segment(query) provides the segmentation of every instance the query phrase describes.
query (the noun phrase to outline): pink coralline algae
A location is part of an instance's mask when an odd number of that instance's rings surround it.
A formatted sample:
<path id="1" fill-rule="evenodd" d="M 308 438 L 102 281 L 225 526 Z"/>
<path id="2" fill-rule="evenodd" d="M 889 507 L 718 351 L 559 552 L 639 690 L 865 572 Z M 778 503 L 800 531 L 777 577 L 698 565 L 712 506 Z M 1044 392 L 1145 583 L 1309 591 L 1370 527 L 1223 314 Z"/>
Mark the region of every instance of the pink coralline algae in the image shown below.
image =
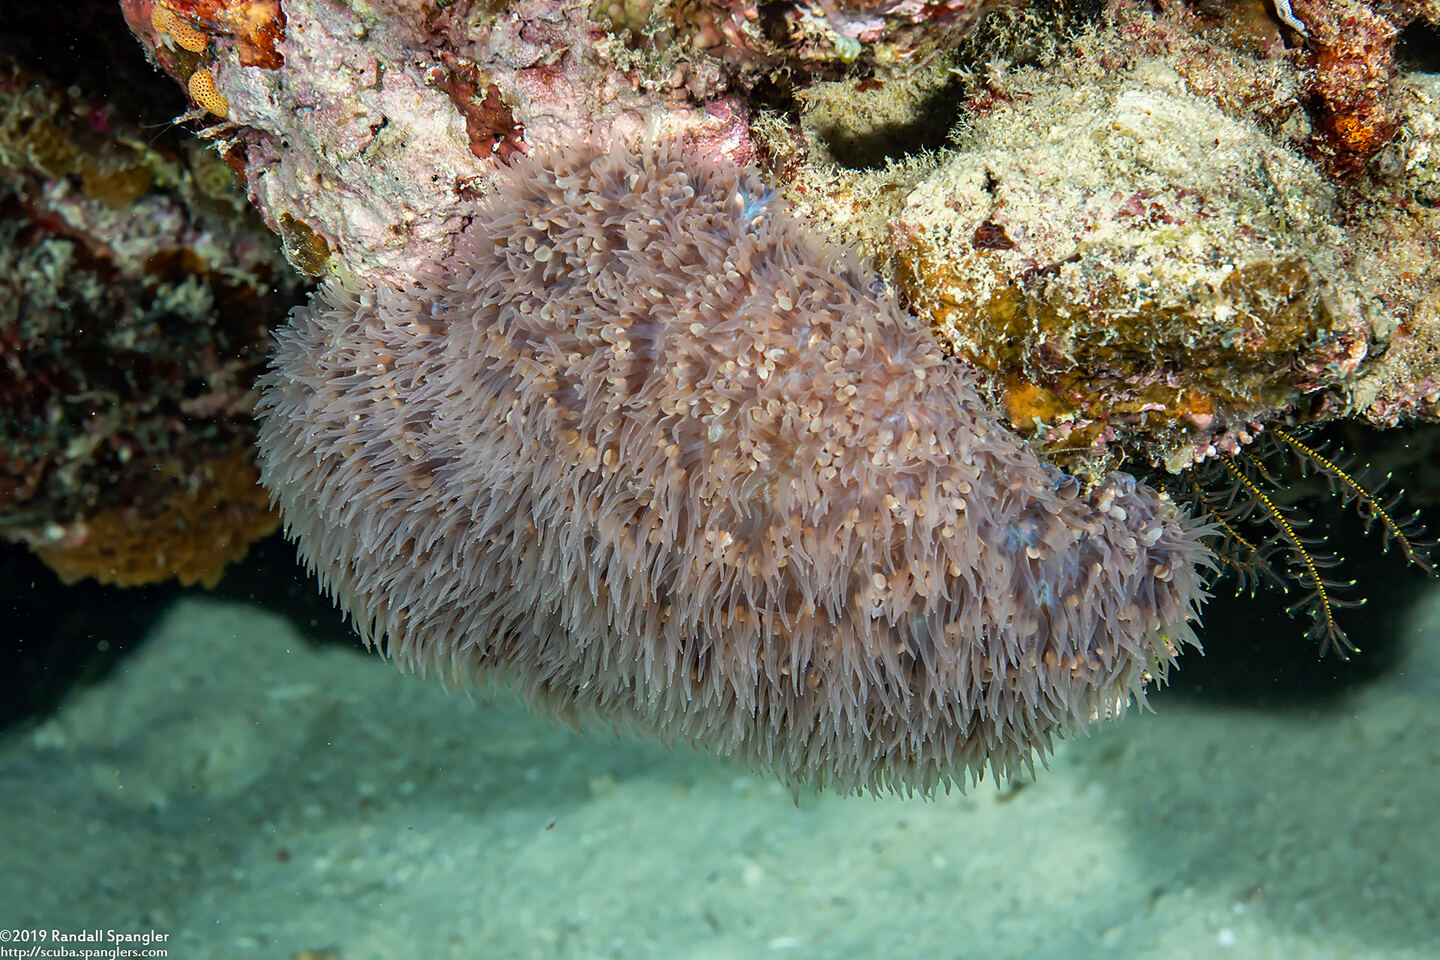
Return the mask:
<path id="1" fill-rule="evenodd" d="M 183 3 L 167 4 L 213 34 L 209 50 L 198 57 L 156 35 L 145 0 L 122 0 L 128 20 L 161 66 L 186 83 L 202 69 L 226 113 L 208 132 L 243 178 L 251 200 L 277 234 L 294 224 L 335 253 L 346 271 L 366 280 L 395 281 L 448 254 L 494 168 L 528 147 L 605 131 L 621 136 L 664 135 L 704 145 L 708 153 L 744 162 L 753 158 L 742 100 L 728 90 L 716 67 L 685 67 L 677 77 L 652 75 L 639 64 L 622 69 L 621 61 L 641 59 L 580 4 L 557 5 L 550 0 L 520 0 L 497 13 L 473 4 L 390 3 L 375 11 L 307 0 L 284 3 L 283 32 L 274 38 L 275 57 L 255 64 L 240 26 L 269 5 L 238 2 Z"/>
<path id="2" fill-rule="evenodd" d="M 374 7 L 300 0 L 278 3 L 247 0 L 120 0 L 129 24 L 161 67 L 194 90 L 196 104 L 225 119 L 209 132 L 245 179 L 252 201 L 277 233 L 286 215 L 338 252 L 346 270 L 367 281 L 395 281 L 448 254 L 494 168 L 529 148 L 597 136 L 682 141 L 699 154 L 740 165 L 756 162 L 748 91 L 771 74 L 836 76 L 853 69 L 898 69 L 933 56 L 998 4 L 995 0 L 961 2 L 761 4 L 751 2 L 572 4 L 527 0 L 497 5 L 399 0 Z M 197 54 L 176 39 L 190 30 L 209 38 L 208 48 Z"/>
<path id="3" fill-rule="evenodd" d="M 783 64 L 792 69 L 809 69 L 834 73 L 837 65 L 861 64 L 891 64 L 922 59 L 969 30 L 999 3 L 977 0 L 882 0 L 757 3 L 752 0 L 702 0 L 698 2 L 662 2 L 656 3 L 617 3 L 606 7 L 615 23 L 642 32 L 657 20 L 671 28 L 673 39 L 736 64 L 751 66 Z"/>
<path id="4" fill-rule="evenodd" d="M 1130 476 L 1114 473 L 1089 490 L 1037 458 L 984 407 L 965 373 L 859 260 L 808 231 L 754 170 L 706 163 L 671 149 L 533 150 L 497 180 L 454 254 L 410 285 L 353 291 L 332 284 L 285 329 L 260 402 L 262 473 L 303 556 L 365 635 L 405 667 L 454 677 L 511 678 L 532 702 L 566 716 L 597 716 L 776 771 L 788 783 L 916 791 L 1022 769 L 1058 735 L 1122 713 L 1173 664 L 1202 598 L 1203 528 Z"/>

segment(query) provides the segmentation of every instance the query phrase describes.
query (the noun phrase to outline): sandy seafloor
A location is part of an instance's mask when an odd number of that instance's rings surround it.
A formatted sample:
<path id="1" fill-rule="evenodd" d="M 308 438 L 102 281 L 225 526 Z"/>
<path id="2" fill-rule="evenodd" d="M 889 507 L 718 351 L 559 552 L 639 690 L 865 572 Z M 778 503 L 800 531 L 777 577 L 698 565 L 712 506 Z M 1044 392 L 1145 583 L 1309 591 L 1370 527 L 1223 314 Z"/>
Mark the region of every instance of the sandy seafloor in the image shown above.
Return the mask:
<path id="1" fill-rule="evenodd" d="M 991 784 L 934 801 L 803 796 L 705 755 L 569 732 L 505 700 L 485 701 L 398 673 L 379 658 L 308 644 L 285 620 L 258 608 L 199 598 L 182 599 L 110 679 L 77 693 L 56 717 L 10 735 L 0 747 L 0 909 L 9 928 L 164 930 L 169 958 L 809 958 L 1440 958 L 1440 589 L 1409 613 L 1400 668 L 1325 705 L 1251 711 L 1157 694 L 1154 709 L 1066 743 L 1035 784 L 999 790 Z"/>

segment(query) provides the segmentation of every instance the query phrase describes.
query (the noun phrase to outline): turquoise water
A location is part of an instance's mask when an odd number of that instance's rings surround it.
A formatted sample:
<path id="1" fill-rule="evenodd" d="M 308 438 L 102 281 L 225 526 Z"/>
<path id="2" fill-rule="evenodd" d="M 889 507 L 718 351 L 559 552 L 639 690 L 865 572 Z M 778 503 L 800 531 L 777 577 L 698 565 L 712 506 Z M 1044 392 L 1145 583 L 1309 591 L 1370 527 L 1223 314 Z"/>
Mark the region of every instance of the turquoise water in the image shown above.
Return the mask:
<path id="1" fill-rule="evenodd" d="M 1401 617 L 1397 664 L 1378 679 L 1318 703 L 1250 708 L 1161 691 L 1154 709 L 1065 744 L 1035 782 L 926 801 L 802 795 L 702 754 L 578 734 L 510 703 L 448 692 L 356 651 L 311 645 L 288 621 L 262 609 L 191 594 L 173 604 L 138 651 L 101 684 L 81 690 L 41 725 L 13 730 L 0 748 L 0 803 L 6 828 L 0 898 L 12 927 L 166 933 L 167 956 L 190 958 L 816 958 L 1419 958 L 1440 956 L 1440 835 L 1440 589 Z"/>

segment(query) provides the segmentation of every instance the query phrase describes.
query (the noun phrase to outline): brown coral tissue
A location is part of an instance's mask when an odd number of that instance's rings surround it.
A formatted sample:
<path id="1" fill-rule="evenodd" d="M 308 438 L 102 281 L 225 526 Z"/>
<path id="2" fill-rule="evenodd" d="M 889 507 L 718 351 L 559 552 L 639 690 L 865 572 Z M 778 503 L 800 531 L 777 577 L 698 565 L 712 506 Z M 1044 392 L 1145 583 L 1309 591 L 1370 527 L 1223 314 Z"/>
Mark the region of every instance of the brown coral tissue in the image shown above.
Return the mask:
<path id="1" fill-rule="evenodd" d="M 261 399 L 263 474 L 305 559 L 369 639 L 406 667 L 461 677 L 509 678 L 535 703 L 566 716 L 597 716 L 771 769 L 792 784 L 927 792 L 992 771 L 1002 777 L 1023 768 L 1059 734 L 1120 713 L 1171 666 L 1202 600 L 1200 525 L 1129 476 L 1114 474 L 1087 493 L 1000 426 L 959 368 L 852 253 L 836 249 L 796 219 L 753 170 L 708 167 L 672 150 L 574 149 L 519 158 L 499 179 L 452 259 L 409 289 L 350 292 L 331 285 L 285 329 Z"/>

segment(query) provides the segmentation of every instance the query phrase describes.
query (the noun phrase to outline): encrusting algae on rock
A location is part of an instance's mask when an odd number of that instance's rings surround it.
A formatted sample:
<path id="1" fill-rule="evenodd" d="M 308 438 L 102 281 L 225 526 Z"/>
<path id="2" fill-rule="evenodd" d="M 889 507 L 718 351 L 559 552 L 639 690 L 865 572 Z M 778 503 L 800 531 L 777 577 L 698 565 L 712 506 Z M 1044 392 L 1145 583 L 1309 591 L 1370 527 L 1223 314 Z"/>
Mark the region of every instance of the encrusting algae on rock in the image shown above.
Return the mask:
<path id="1" fill-rule="evenodd" d="M 1307 4 L 1315 50 L 1266 38 L 1274 29 L 1273 6 L 1258 5 L 1255 24 L 1235 6 L 1154 8 L 1123 2 L 1057 30 L 1053 15 L 995 14 L 995 32 L 899 80 L 856 78 L 813 84 L 796 96 L 802 108 L 765 107 L 752 123 L 767 169 L 778 171 L 787 199 L 869 255 L 951 353 L 973 366 L 981 389 L 1042 455 L 1079 474 L 1093 477 L 1128 461 L 1176 472 L 1247 445 L 1268 424 L 1316 424 L 1351 416 L 1392 427 L 1402 417 L 1437 417 L 1435 319 L 1440 298 L 1440 219 L 1429 188 L 1436 125 L 1432 73 L 1400 68 L 1385 40 L 1366 60 L 1360 20 L 1354 23 L 1358 72 L 1321 66 L 1338 4 Z M 1357 138 L 1338 143 L 1329 119 L 1372 112 L 1394 116 L 1350 128 Z M 1321 75 L 1356 85 L 1344 94 Z M 1372 68 L 1389 78 L 1362 83 Z"/>
<path id="2" fill-rule="evenodd" d="M 1052 453 L 1071 451 L 1093 458 L 1110 443 L 1109 464 L 1140 446 L 1178 471 L 1191 463 L 1197 436 L 1263 419 L 1298 395 L 1310 395 L 1353 377 L 1376 337 L 1363 287 L 1351 276 L 1354 244 L 1334 221 L 1335 191 L 1311 165 L 1260 136 L 1255 125 L 1231 118 L 1209 101 L 1190 92 L 1184 77 L 1160 59 L 1144 59 L 1126 69 L 1093 67 L 1087 85 L 1065 86 L 1044 75 L 1017 103 L 971 115 L 973 142 L 914 185 L 887 223 L 900 290 L 958 356 L 996 376 L 1011 425 Z"/>
<path id="3" fill-rule="evenodd" d="M 500 173 L 454 255 L 410 287 L 352 292 L 331 284 L 285 328 L 260 403 L 263 474 L 304 557 L 366 636 L 404 666 L 454 677 L 509 678 L 536 704 L 567 716 L 596 716 L 773 770 L 790 784 L 927 791 L 992 771 L 1004 778 L 1048 751 L 1052 737 L 1121 713 L 1173 664 L 1203 597 L 1204 527 L 1128 475 L 1110 474 L 1089 491 L 1036 456 L 983 405 L 965 373 L 855 255 L 810 233 L 752 169 L 714 164 L 669 148 L 537 149 Z"/>

